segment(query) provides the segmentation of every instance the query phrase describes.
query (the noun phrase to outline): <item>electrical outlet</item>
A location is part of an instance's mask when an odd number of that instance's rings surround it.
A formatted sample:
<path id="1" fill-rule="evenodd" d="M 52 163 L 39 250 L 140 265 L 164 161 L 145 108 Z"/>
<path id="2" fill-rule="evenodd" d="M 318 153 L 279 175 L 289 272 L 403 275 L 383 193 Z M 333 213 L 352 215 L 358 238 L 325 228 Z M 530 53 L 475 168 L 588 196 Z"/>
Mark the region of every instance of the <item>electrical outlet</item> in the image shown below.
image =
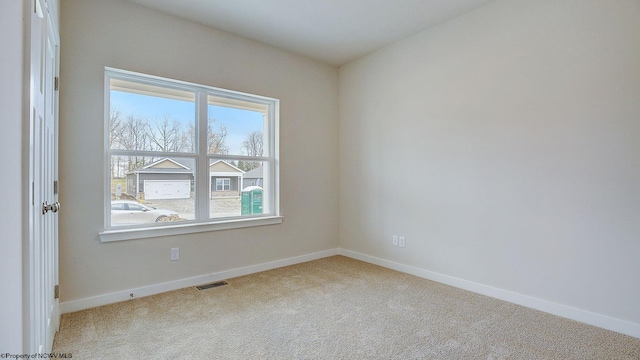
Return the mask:
<path id="1" fill-rule="evenodd" d="M 405 242 L 405 238 L 404 236 L 400 236 L 398 239 L 398 245 L 399 247 L 403 247 L 404 248 L 406 244 Z"/>
<path id="2" fill-rule="evenodd" d="M 392 245 L 394 246 L 398 246 L 398 237 L 397 235 L 393 235 L 392 238 Z"/>
<path id="3" fill-rule="evenodd" d="M 175 261 L 179 260 L 179 254 L 180 256 L 179 249 L 180 248 L 171 248 L 171 261 Z"/>

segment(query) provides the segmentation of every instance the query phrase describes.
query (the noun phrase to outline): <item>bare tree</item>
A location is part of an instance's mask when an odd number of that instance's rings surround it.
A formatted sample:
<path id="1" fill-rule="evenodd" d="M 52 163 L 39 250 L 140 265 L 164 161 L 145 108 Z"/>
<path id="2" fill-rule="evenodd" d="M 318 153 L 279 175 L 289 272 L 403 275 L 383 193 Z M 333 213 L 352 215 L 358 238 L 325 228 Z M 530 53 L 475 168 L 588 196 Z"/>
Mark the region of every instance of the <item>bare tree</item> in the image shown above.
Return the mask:
<path id="1" fill-rule="evenodd" d="M 253 131 L 247 135 L 242 147 L 244 153 L 248 156 L 263 156 L 263 135 L 261 131 Z M 262 164 L 256 161 L 242 161 L 240 168 L 245 171 L 248 171 L 258 167 Z"/>
<path id="2" fill-rule="evenodd" d="M 120 141 L 122 137 L 123 127 L 122 115 L 118 110 L 112 107 L 110 110 L 109 133 L 109 147 L 113 149 L 120 147 Z M 119 174 L 119 163 L 116 163 L 116 158 L 113 156 L 110 160 L 110 172 L 112 178 Z"/>
<path id="3" fill-rule="evenodd" d="M 196 131 L 194 122 L 189 122 L 186 130 L 182 133 L 181 140 L 181 144 L 180 146 L 183 152 L 195 152 L 195 147 Z"/>
<path id="4" fill-rule="evenodd" d="M 111 149 L 144 151 L 181 152 L 195 152 L 196 128 L 194 123 L 190 123 L 186 126 L 167 115 L 155 121 L 150 122 L 145 118 L 129 115 L 125 117 L 116 109 L 112 108 L 110 112 L 109 139 Z M 131 155 L 125 156 L 113 156 L 110 162 L 112 178 L 123 177 L 129 172 L 140 168 L 158 159 L 154 157 Z M 215 127 L 215 120 L 209 120 L 207 138 L 209 154 L 227 154 L 229 149 L 225 142 L 227 131 L 224 126 Z"/>
<path id="5" fill-rule="evenodd" d="M 122 149 L 131 150 L 152 150 L 152 145 L 149 136 L 149 124 L 145 119 L 136 117 L 129 115 L 124 122 L 124 126 L 120 143 Z M 145 157 L 139 156 L 128 156 L 125 172 L 131 171 L 143 166 L 147 163 Z"/>
<path id="6" fill-rule="evenodd" d="M 134 117 L 130 115 L 125 118 L 119 110 L 112 108 L 110 110 L 109 135 L 109 144 L 111 149 L 140 150 L 149 150 L 149 145 L 147 135 L 146 136 L 148 124 L 144 119 Z M 140 162 L 144 163 L 144 158 L 130 157 L 126 160 L 121 156 L 115 156 L 110 159 L 110 164 L 111 176 L 114 178 L 121 178 L 125 176 L 127 172 L 138 167 Z"/>
<path id="7" fill-rule="evenodd" d="M 119 141 L 122 136 L 123 126 L 122 114 L 117 109 L 112 107 L 110 110 L 109 135 L 109 144 L 110 148 L 117 148 L 119 144 Z"/>
<path id="8" fill-rule="evenodd" d="M 261 131 L 254 131 L 247 135 L 247 139 L 243 143 L 243 148 L 247 156 L 263 156 L 263 135 Z"/>
<path id="9" fill-rule="evenodd" d="M 161 121 L 156 121 L 154 127 L 148 126 L 147 128 L 149 137 L 155 148 L 154 150 L 166 152 L 177 152 L 181 151 L 183 137 L 181 124 L 176 119 L 171 119 L 169 115 L 164 115 Z"/>
<path id="10" fill-rule="evenodd" d="M 207 146 L 209 154 L 228 154 L 229 148 L 225 142 L 226 137 L 228 133 L 226 128 L 224 125 L 220 125 L 217 130 L 214 128 L 215 124 L 215 119 L 209 119 L 208 123 L 207 134 Z"/>

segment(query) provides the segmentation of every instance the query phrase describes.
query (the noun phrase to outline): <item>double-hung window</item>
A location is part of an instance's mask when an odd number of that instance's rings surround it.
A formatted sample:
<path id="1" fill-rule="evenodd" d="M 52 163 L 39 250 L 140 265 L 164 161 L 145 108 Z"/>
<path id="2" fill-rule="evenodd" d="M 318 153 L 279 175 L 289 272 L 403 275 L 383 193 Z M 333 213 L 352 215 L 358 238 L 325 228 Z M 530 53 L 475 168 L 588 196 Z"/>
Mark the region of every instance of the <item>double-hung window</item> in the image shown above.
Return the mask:
<path id="1" fill-rule="evenodd" d="M 279 101 L 276 99 L 109 68 L 105 68 L 105 226 L 99 237 L 104 241 L 108 241 L 279 223 L 280 221 L 278 199 L 278 121 Z"/>
<path id="2" fill-rule="evenodd" d="M 221 179 L 216 179 L 216 191 L 229 191 L 230 189 L 230 179 L 228 178 L 219 178 Z"/>

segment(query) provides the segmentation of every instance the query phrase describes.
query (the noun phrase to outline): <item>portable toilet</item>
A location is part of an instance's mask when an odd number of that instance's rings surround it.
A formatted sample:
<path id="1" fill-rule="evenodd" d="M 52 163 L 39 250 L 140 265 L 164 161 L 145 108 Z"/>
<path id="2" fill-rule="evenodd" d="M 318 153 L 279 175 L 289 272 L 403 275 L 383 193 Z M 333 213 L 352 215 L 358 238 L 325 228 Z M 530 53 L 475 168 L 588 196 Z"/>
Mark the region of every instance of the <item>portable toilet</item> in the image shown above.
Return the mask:
<path id="1" fill-rule="evenodd" d="M 241 195 L 241 215 L 262 214 L 263 212 L 263 189 L 258 186 L 250 186 L 242 190 Z"/>

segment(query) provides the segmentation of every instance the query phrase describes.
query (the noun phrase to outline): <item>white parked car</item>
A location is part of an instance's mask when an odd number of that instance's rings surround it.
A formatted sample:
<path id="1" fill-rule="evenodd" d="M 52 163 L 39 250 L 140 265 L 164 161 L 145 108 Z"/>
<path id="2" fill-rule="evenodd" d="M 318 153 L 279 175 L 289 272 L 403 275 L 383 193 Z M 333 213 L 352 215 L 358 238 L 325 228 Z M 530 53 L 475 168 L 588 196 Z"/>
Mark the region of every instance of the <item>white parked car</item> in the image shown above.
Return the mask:
<path id="1" fill-rule="evenodd" d="M 118 200 L 111 202 L 111 225 L 125 225 L 149 223 L 160 222 L 173 218 L 177 218 L 178 215 L 175 211 L 155 208 L 150 206 L 144 205 L 134 201 Z"/>

